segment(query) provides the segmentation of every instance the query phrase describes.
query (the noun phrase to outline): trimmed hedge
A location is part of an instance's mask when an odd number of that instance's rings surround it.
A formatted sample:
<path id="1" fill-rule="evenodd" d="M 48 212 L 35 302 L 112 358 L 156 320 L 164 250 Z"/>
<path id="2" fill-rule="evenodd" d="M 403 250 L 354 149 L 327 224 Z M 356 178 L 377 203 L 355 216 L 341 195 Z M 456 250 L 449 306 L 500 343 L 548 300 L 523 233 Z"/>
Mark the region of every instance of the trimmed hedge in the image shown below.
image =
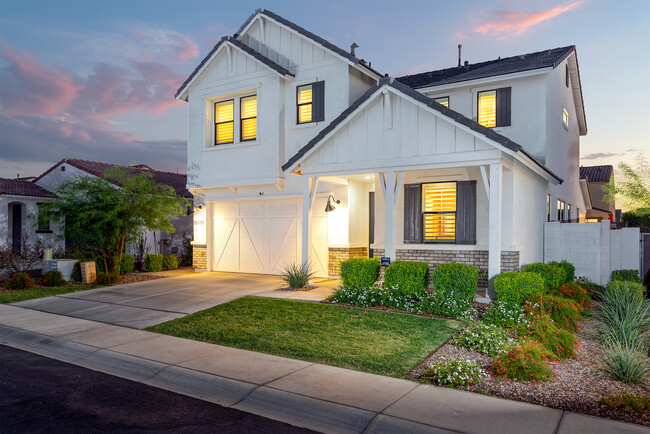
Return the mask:
<path id="1" fill-rule="evenodd" d="M 432 274 L 431 279 L 437 296 L 447 299 L 454 299 L 462 303 L 470 303 L 474 300 L 477 288 L 478 278 L 478 268 L 470 265 L 458 263 L 447 263 L 439 265 L 435 268 Z"/>
<path id="2" fill-rule="evenodd" d="M 384 284 L 386 288 L 393 289 L 399 294 L 414 296 L 419 295 L 425 292 L 430 280 L 429 265 L 427 262 L 421 262 L 401 261 L 397 260 L 387 267 L 385 271 Z"/>
<path id="3" fill-rule="evenodd" d="M 628 269 L 626 270 L 613 270 L 611 274 L 611 281 L 624 281 L 637 283 L 641 283 L 641 280 L 639 276 L 639 271 L 634 269 Z"/>
<path id="4" fill-rule="evenodd" d="M 526 299 L 532 295 L 542 295 L 546 290 L 543 278 L 538 273 L 532 272 L 512 272 L 505 272 L 498 275 L 494 281 L 494 285 L 498 300 L 510 304 L 515 304 L 519 305 L 523 304 Z"/>
<path id="5" fill-rule="evenodd" d="M 163 267 L 163 254 L 147 254 L 145 257 L 145 263 L 144 265 L 145 271 L 150 272 L 162 271 Z"/>
<path id="6" fill-rule="evenodd" d="M 178 268 L 178 264 L 179 262 L 178 257 L 174 256 L 175 255 L 171 255 L 163 257 L 162 262 L 162 269 L 165 270 L 174 270 Z"/>
<path id="7" fill-rule="evenodd" d="M 563 268 L 556 264 L 535 263 L 531 263 L 521 271 L 538 273 L 542 278 L 547 289 L 551 290 L 560 286 L 565 280 L 565 272 Z"/>
<path id="8" fill-rule="evenodd" d="M 49 287 L 62 286 L 66 284 L 66 282 L 62 275 L 62 273 L 58 270 L 50 270 L 42 276 L 38 283 L 42 286 Z"/>
<path id="9" fill-rule="evenodd" d="M 572 283 L 575 279 L 575 266 L 565 260 L 559 262 L 553 261 L 549 262 L 550 265 L 554 265 L 560 267 L 564 272 L 564 279 L 562 283 L 565 284 Z"/>
<path id="10" fill-rule="evenodd" d="M 120 275 L 126 274 L 132 272 L 134 268 L 134 259 L 132 255 L 124 253 L 121 260 L 120 267 Z M 94 259 L 96 265 L 96 269 L 97 273 L 103 273 L 107 270 L 104 269 L 104 260 L 101 256 Z M 117 270 L 117 267 L 114 268 Z"/>
<path id="11" fill-rule="evenodd" d="M 379 276 L 380 268 L 380 262 L 378 258 L 351 258 L 340 263 L 340 277 L 344 287 L 353 288 L 368 288 L 372 287 Z"/>

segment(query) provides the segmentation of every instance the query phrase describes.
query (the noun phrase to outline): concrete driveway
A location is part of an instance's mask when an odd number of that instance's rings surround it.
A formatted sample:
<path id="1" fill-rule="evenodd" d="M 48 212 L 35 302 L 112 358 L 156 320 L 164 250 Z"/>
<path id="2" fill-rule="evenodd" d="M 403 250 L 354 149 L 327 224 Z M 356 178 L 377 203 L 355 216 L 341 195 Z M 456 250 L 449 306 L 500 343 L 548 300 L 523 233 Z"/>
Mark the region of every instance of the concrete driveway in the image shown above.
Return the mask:
<path id="1" fill-rule="evenodd" d="M 16 306 L 83 319 L 139 329 L 187 315 L 248 295 L 312 301 L 320 301 L 328 296 L 334 283 L 327 282 L 311 291 L 278 291 L 279 281 L 278 276 L 215 272 L 186 274 L 174 277 L 100 288 L 92 290 L 20 302 L 13 304 Z"/>

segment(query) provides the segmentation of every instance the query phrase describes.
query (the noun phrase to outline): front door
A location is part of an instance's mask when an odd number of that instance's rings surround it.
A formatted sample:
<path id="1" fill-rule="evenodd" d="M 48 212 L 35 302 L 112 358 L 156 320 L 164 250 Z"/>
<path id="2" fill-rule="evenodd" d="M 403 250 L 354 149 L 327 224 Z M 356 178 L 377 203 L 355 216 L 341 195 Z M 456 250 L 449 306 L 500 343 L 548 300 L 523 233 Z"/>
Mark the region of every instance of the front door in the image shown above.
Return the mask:
<path id="1" fill-rule="evenodd" d="M 21 251 L 21 243 L 22 221 L 22 205 L 15 202 L 12 206 L 12 246 L 15 252 L 20 253 Z"/>

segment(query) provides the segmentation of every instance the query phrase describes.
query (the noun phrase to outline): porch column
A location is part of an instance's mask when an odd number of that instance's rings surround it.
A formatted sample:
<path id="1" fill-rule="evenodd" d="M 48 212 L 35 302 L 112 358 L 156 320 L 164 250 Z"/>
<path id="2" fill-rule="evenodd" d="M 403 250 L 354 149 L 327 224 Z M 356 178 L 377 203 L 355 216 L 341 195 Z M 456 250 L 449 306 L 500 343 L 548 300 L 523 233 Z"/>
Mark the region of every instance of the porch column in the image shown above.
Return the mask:
<path id="1" fill-rule="evenodd" d="M 206 247 L 206 271 L 213 271 L 213 263 L 214 226 L 213 203 L 209 202 L 205 202 L 205 223 L 206 233 L 205 237 Z"/>
<path id="2" fill-rule="evenodd" d="M 385 256 L 391 258 L 391 261 L 396 260 L 396 252 L 394 236 L 394 231 L 395 209 L 401 186 L 403 179 L 403 172 L 399 172 L 399 174 L 396 178 L 396 172 L 386 172 L 384 173 L 380 173 L 380 181 L 383 191 L 385 210 Z"/>
<path id="3" fill-rule="evenodd" d="M 502 167 L 500 163 L 490 164 L 490 172 L 489 177 L 490 181 L 489 188 L 489 235 L 488 239 L 489 245 L 488 272 L 488 277 L 492 278 L 500 273 L 501 257 L 501 223 L 502 201 Z"/>
<path id="4" fill-rule="evenodd" d="M 312 213 L 312 208 L 318 183 L 318 178 L 311 178 L 303 175 L 302 198 L 302 264 L 308 266 L 310 263 L 310 256 L 312 241 L 311 221 Z"/>

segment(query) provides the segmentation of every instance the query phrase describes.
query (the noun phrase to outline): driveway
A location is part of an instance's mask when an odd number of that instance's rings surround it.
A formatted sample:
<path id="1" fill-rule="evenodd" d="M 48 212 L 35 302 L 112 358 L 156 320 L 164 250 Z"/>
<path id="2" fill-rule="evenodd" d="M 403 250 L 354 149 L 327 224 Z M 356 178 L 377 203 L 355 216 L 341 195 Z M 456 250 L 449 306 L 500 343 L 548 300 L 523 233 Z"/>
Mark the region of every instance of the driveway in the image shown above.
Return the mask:
<path id="1" fill-rule="evenodd" d="M 320 301 L 331 293 L 332 282 L 323 282 L 327 286 L 318 287 L 311 291 L 277 291 L 279 280 L 278 276 L 215 272 L 185 274 L 174 277 L 100 288 L 92 290 L 20 302 L 13 305 L 25 308 L 139 329 L 187 315 L 245 296 L 251 295 L 312 301 Z"/>

